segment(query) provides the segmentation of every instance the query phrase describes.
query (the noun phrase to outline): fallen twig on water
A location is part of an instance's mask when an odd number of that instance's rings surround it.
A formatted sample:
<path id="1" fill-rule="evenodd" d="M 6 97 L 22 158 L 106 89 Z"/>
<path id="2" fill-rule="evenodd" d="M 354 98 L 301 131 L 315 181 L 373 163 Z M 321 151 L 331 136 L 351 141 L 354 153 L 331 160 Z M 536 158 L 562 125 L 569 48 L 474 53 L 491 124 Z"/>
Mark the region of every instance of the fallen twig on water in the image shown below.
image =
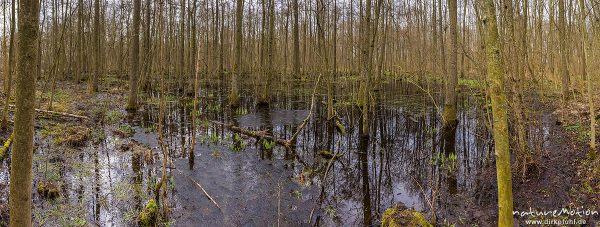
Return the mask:
<path id="1" fill-rule="evenodd" d="M 181 170 L 177 169 L 177 171 L 181 174 L 185 176 L 194 183 L 197 187 L 201 189 L 201 190 L 214 205 L 222 211 L 222 209 L 219 205 L 213 198 L 204 188 L 201 184 L 193 179 L 189 176 L 182 172 Z"/>

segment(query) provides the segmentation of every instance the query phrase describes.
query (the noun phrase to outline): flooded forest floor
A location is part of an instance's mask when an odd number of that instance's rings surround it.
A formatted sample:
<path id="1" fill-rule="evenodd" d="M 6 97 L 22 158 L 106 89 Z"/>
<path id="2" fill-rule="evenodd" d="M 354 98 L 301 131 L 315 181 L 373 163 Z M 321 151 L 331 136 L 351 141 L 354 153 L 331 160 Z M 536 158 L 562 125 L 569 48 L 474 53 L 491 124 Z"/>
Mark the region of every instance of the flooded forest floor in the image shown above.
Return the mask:
<path id="1" fill-rule="evenodd" d="M 241 107 L 234 109 L 227 108 L 227 90 L 218 83 L 205 84 L 201 90 L 197 142 L 191 153 L 193 94 L 177 95 L 175 91 L 166 96 L 165 133 L 167 162 L 166 197 L 155 201 L 169 208 L 160 212 L 159 225 L 192 226 L 344 226 L 379 225 L 385 210 L 391 207 L 403 207 L 421 212 L 438 226 L 494 226 L 497 218 L 497 195 L 493 143 L 485 94 L 467 83 L 462 83 L 454 152 L 445 152 L 440 111 L 435 107 L 442 102 L 439 92 L 424 92 L 423 87 L 398 79 L 388 79 L 373 96 L 369 141 L 360 138 L 360 112 L 354 100 L 359 83 L 351 78 L 342 78 L 336 87 L 335 106 L 341 127 L 326 119 L 325 85 L 318 85 L 314 113 L 290 150 L 273 141 L 246 136 L 214 122 L 220 122 L 244 129 L 262 132 L 277 138 L 289 139 L 308 115 L 315 81 L 289 81 L 274 90 L 270 108 L 256 107 L 252 89 L 243 89 Z M 33 174 L 34 223 L 38 226 L 129 226 L 144 225 L 144 214 L 156 199 L 155 186 L 161 179 L 164 157 L 158 141 L 159 97 L 157 92 L 144 93 L 140 99 L 140 108 L 135 114 L 124 111 L 128 91 L 126 78 L 104 77 L 101 84 L 104 89 L 92 96 L 88 95 L 85 83 L 58 82 L 51 110 L 76 116 L 58 115 L 40 111 L 36 117 Z M 536 153 L 533 167 L 523 171 L 513 167 L 514 211 L 559 209 L 565 207 L 599 210 L 600 200 L 600 166 L 597 158 L 589 157 L 586 141 L 590 117 L 583 102 L 574 101 L 561 110 L 555 95 L 532 93 L 529 101 L 527 130 L 530 138 L 529 145 Z M 0 227 L 8 224 L 8 207 L 10 151 L 0 155 Z M 49 84 L 39 84 L 37 93 L 38 109 L 47 111 L 50 98 Z M 11 130 L 0 132 L 1 145 L 10 135 Z M 600 216 L 587 217 L 588 223 L 599 225 Z M 515 217 L 521 225 L 526 219 Z"/>

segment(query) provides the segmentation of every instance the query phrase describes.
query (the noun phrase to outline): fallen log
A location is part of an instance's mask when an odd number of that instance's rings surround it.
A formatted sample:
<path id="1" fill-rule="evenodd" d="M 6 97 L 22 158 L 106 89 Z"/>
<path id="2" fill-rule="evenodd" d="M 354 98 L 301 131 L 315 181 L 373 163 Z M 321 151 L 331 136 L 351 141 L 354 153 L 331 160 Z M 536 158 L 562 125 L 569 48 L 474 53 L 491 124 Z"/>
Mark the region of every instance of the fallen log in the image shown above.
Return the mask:
<path id="1" fill-rule="evenodd" d="M 222 126 L 234 132 L 240 133 L 241 134 L 259 139 L 265 139 L 273 141 L 280 145 L 285 147 L 291 149 L 291 144 L 289 140 L 285 140 L 280 138 L 277 138 L 271 135 L 266 131 L 254 131 L 246 129 L 236 126 L 232 124 L 227 124 L 220 122 L 214 121 L 210 121 L 211 123 Z"/>
<path id="2" fill-rule="evenodd" d="M 246 129 L 236 126 L 232 124 L 226 124 L 221 122 L 213 121 L 209 121 L 210 123 L 218 125 L 227 129 L 247 136 L 252 137 L 258 140 L 264 139 L 268 140 L 273 141 L 277 144 L 285 147 L 287 151 L 294 155 L 297 161 L 306 166 L 307 165 L 294 150 L 293 142 L 289 140 L 285 140 L 280 138 L 277 138 L 269 134 L 265 131 L 254 131 Z"/>
<path id="3" fill-rule="evenodd" d="M 37 109 L 35 109 L 36 112 L 42 114 L 46 114 L 52 116 L 60 116 L 65 117 L 76 118 L 82 120 L 90 120 L 90 118 L 86 116 L 77 115 L 69 113 L 53 111 Z M 16 108 L 16 106 L 14 105 L 10 105 L 9 103 L 9 107 L 12 108 Z M 12 111 L 14 110 L 9 110 Z"/>

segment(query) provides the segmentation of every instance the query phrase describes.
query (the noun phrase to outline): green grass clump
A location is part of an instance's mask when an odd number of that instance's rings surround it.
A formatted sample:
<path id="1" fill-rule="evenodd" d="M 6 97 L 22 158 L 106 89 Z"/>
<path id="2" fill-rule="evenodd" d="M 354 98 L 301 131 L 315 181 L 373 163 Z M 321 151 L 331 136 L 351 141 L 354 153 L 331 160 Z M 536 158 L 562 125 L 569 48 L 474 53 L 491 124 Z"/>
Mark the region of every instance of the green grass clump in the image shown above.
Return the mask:
<path id="1" fill-rule="evenodd" d="M 120 122 L 123 117 L 123 114 L 120 112 L 115 110 L 111 110 L 111 111 L 106 112 L 104 119 L 105 123 L 110 124 L 114 124 Z"/>

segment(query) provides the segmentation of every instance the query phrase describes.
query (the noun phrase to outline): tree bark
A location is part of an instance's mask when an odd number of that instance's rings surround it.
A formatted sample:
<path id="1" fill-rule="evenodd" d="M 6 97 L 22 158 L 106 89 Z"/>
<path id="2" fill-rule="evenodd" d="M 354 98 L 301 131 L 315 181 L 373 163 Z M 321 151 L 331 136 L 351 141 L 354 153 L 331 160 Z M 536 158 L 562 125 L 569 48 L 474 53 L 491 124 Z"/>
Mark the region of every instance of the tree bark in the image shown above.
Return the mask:
<path id="1" fill-rule="evenodd" d="M 443 116 L 444 122 L 444 127 L 456 127 L 457 123 L 456 108 L 457 99 L 456 88 L 458 82 L 457 67 L 457 0 L 450 0 L 448 1 L 450 28 L 450 36 L 448 73 L 448 77 L 446 81 L 445 98 L 445 104 Z"/>
<path id="2" fill-rule="evenodd" d="M 35 90 L 36 84 L 36 80 L 35 76 L 37 68 L 37 58 L 36 42 L 38 38 L 39 22 L 39 0 L 19 0 L 19 17 L 18 58 L 16 88 L 16 106 L 14 130 L 14 142 L 11 162 L 10 187 L 10 227 L 32 226 L 31 213 L 32 202 L 31 198 L 32 186 L 32 162 L 34 139 Z"/>
<path id="3" fill-rule="evenodd" d="M 141 4 L 140 0 L 134 0 L 133 5 L 133 29 L 131 33 L 131 47 L 130 58 L 131 66 L 130 64 L 129 80 L 130 92 L 128 102 L 126 109 L 130 111 L 137 111 L 137 86 L 139 70 L 139 40 L 140 18 L 140 10 Z"/>
<path id="4" fill-rule="evenodd" d="M 98 77 L 100 77 L 101 67 L 101 46 L 100 40 L 101 36 L 100 27 L 100 16 L 101 18 L 100 9 L 100 0 L 94 0 L 94 33 L 93 37 L 94 41 L 94 55 L 95 73 L 89 75 L 88 86 L 88 91 L 91 95 L 98 91 Z"/>
<path id="5" fill-rule="evenodd" d="M 294 67 L 293 71 L 295 76 L 297 77 L 301 74 L 300 69 L 300 50 L 299 29 L 299 11 L 298 0 L 293 0 L 293 12 L 294 16 L 293 29 L 293 61 L 293 67 Z"/>
<path id="6" fill-rule="evenodd" d="M 586 80 L 586 84 L 588 95 L 588 102 L 590 114 L 590 140 L 589 144 L 591 150 L 590 152 L 594 157 L 596 153 L 596 144 L 595 121 L 595 111 L 593 99 L 594 95 L 593 85 L 592 84 L 594 80 L 592 80 L 591 75 L 587 75 L 587 53 L 588 55 L 587 46 L 587 40 L 586 19 L 585 4 L 585 0 L 579 0 L 579 5 L 581 17 L 581 32 L 582 36 L 581 38 L 582 52 L 581 57 L 582 77 Z"/>
<path id="7" fill-rule="evenodd" d="M 243 14 L 244 0 L 236 0 L 236 31 L 235 36 L 236 56 L 234 73 L 232 74 L 231 85 L 231 91 L 229 99 L 230 106 L 235 107 L 239 106 L 239 78 L 241 78 L 243 69 L 242 64 L 242 59 L 243 49 L 242 45 L 243 35 Z"/>
<path id="8" fill-rule="evenodd" d="M 2 121 L 0 124 L 0 129 L 6 129 L 8 126 L 8 107 L 12 91 L 12 76 L 14 64 L 14 53 L 15 55 L 14 47 L 15 23 L 15 0 L 12 0 L 11 9 L 11 15 L 10 36 L 9 40 L 8 61 L 8 69 L 4 71 L 5 77 L 5 87 L 6 99 L 2 116 Z"/>
<path id="9" fill-rule="evenodd" d="M 512 185 L 510 161 L 507 108 L 508 107 L 506 95 L 504 91 L 504 75 L 505 75 L 497 24 L 495 4 L 493 0 L 485 0 L 486 15 L 484 21 L 487 33 L 486 39 L 487 76 L 490 83 L 490 92 L 493 116 L 493 133 L 495 149 L 498 190 L 498 207 L 499 209 L 498 226 L 513 226 L 513 216 Z"/>
<path id="10" fill-rule="evenodd" d="M 566 41 L 567 37 L 566 36 L 566 15 L 565 4 L 564 0 L 558 0 L 559 10 L 559 40 L 560 52 L 561 56 L 560 63 L 560 70 L 562 82 L 562 91 L 563 103 L 565 106 L 569 98 L 569 90 L 570 92 L 569 83 L 570 83 L 569 72 L 567 66 L 567 58 Z"/>

